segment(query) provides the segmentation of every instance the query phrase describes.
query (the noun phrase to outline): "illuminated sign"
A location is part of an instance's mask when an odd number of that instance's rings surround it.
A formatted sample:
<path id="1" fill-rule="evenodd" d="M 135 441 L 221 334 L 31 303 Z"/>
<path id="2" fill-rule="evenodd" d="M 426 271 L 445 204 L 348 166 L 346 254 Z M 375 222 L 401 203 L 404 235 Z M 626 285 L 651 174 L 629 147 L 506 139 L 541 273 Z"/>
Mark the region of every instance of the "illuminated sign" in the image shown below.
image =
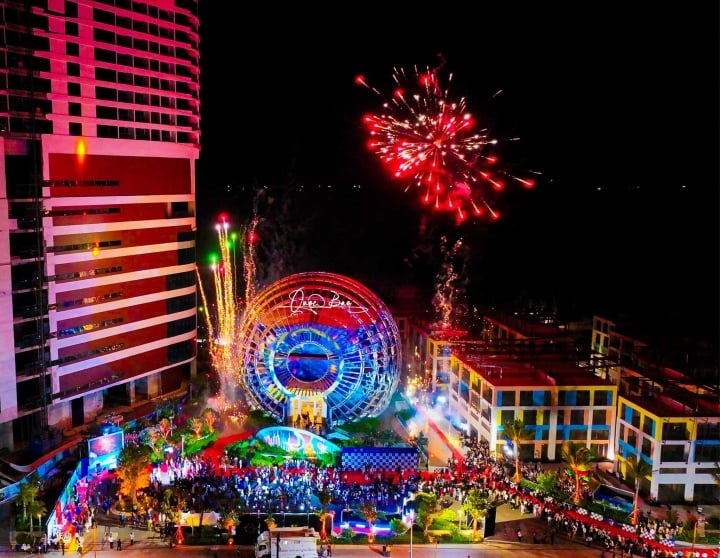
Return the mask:
<path id="1" fill-rule="evenodd" d="M 278 426 L 261 429 L 254 436 L 271 446 L 278 447 L 289 452 L 296 452 L 301 453 L 307 456 L 312 455 L 321 455 L 329 453 L 338 453 L 342 451 L 340 447 L 324 438 L 311 432 L 295 428 Z"/>
<path id="2" fill-rule="evenodd" d="M 306 294 L 305 289 L 301 287 L 289 293 L 289 300 L 288 304 L 281 307 L 290 309 L 290 315 L 300 314 L 306 311 L 316 315 L 322 309 L 344 309 L 350 314 L 368 314 L 368 308 L 357 304 L 350 299 L 341 297 L 336 291 L 332 291 L 327 295 L 322 294 L 317 292 Z"/>

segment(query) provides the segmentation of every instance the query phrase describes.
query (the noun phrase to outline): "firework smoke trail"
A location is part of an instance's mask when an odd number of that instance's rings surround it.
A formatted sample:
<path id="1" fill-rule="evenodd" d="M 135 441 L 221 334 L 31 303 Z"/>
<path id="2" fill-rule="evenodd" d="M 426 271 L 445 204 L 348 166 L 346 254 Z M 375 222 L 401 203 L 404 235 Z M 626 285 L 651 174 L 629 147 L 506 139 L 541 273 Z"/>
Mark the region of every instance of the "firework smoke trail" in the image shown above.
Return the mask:
<path id="1" fill-rule="evenodd" d="M 215 312 L 212 316 L 198 270 L 198 282 L 203 303 L 206 310 L 205 314 L 208 331 L 208 339 L 213 366 L 217 372 L 220 380 L 221 388 L 219 406 L 227 408 L 235 403 L 240 371 L 237 364 L 241 362 L 239 348 L 237 344 L 237 330 L 240 318 L 239 312 L 240 308 L 235 295 L 234 243 L 235 235 L 229 232 L 229 223 L 226 215 L 221 215 L 216 226 L 220 252 L 219 258 L 213 257 L 211 267 L 215 297 Z"/>
<path id="2" fill-rule="evenodd" d="M 212 276 L 215 293 L 215 312 L 210 314 L 208 302 L 198 270 L 198 281 L 201 297 L 206 310 L 205 314 L 207 325 L 211 359 L 220 380 L 221 391 L 217 403 L 222 409 L 231 409 L 237 402 L 237 388 L 240 384 L 242 369 L 242 348 L 238 344 L 238 331 L 246 308 L 255 295 L 256 268 L 255 255 L 255 247 L 258 238 L 256 231 L 259 220 L 255 209 L 255 215 L 248 226 L 243 229 L 240 235 L 230 231 L 229 220 L 227 214 L 221 214 L 216 225 L 220 254 L 211 261 Z M 239 245 L 241 251 L 243 275 L 245 286 L 245 301 L 240 301 L 237 297 L 236 253 Z"/>
<path id="3" fill-rule="evenodd" d="M 229 224 L 225 216 L 220 216 L 220 222 L 216 225 L 220 251 L 220 261 L 212 263 L 211 267 L 216 291 L 217 327 L 216 337 L 214 341 L 213 361 L 221 380 L 221 392 L 227 403 L 235 400 L 234 390 L 237 385 L 238 375 L 238 352 L 236 343 L 238 320 L 238 307 L 235 295 L 235 268 L 233 259 L 234 251 L 233 243 L 229 235 Z"/>
<path id="4" fill-rule="evenodd" d="M 454 212 L 457 223 L 466 220 L 469 215 L 480 216 L 484 214 L 492 220 L 498 219 L 500 215 L 489 203 L 489 192 L 502 190 L 505 186 L 503 177 L 509 178 L 528 188 L 534 187 L 534 181 L 504 172 L 497 168 L 498 158 L 488 151 L 499 142 L 491 137 L 485 128 L 474 133 L 476 119 L 468 112 L 465 99 L 451 100 L 446 86 L 442 84 L 439 73 L 446 63 L 440 54 L 441 63 L 434 68 L 426 68 L 421 72 L 416 67 L 410 76 L 403 68 L 395 69 L 392 77 L 397 87 L 389 98 L 367 83 L 363 76 L 357 76 L 354 82 L 369 89 L 383 101 L 381 112 L 367 115 L 362 119 L 371 137 L 367 147 L 387 165 L 395 178 L 407 181 L 406 192 L 414 185 L 420 189 L 422 202 L 437 211 Z M 453 79 L 451 73 L 447 83 Z"/>
<path id="5" fill-rule="evenodd" d="M 245 304 L 254 299 L 256 286 L 256 279 L 257 267 L 255 255 L 255 245 L 257 241 L 257 233 L 256 231 L 259 221 L 256 208 L 255 214 L 247 230 L 245 241 L 246 251 L 243 255 L 243 276 L 245 284 Z"/>
<path id="6" fill-rule="evenodd" d="M 445 256 L 441 272 L 436 276 L 435 293 L 432 301 L 439 319 L 434 328 L 446 330 L 457 327 L 455 321 L 458 301 L 464 292 L 463 273 L 458 272 L 456 261 L 463 255 L 464 243 L 462 239 L 457 239 L 451 249 L 447 249 L 447 237 L 443 236 L 441 240 L 441 250 Z"/>

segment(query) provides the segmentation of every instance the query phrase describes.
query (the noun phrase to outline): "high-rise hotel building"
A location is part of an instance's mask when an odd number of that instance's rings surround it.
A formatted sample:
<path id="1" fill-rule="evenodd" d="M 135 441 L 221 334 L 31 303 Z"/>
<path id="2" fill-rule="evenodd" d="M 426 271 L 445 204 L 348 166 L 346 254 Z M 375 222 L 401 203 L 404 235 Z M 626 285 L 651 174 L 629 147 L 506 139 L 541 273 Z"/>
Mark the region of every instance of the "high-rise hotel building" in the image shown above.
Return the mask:
<path id="1" fill-rule="evenodd" d="M 11 451 L 45 433 L 72 428 L 93 420 L 114 405 L 131 405 L 173 392 L 195 373 L 196 336 L 195 207 L 195 164 L 199 155 L 199 26 L 196 0 L 0 0 L 0 293 L 0 450 Z"/>

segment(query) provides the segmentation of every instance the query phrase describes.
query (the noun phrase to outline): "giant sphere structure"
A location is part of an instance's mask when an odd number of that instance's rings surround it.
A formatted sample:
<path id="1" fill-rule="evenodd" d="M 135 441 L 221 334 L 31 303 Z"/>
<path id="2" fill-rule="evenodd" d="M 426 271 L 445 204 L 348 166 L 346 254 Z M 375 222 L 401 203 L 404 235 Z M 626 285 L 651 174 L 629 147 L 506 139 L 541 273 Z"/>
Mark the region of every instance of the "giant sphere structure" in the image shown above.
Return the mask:
<path id="1" fill-rule="evenodd" d="M 397 326 L 391 314 L 381 300 L 362 284 L 345 276 L 323 272 L 307 272 L 292 275 L 277 281 L 256 295 L 246 308 L 239 331 L 238 345 L 242 359 L 240 379 L 250 404 L 285 422 L 292 416 L 293 401 L 321 401 L 325 421 L 344 423 L 358 418 L 378 415 L 386 409 L 398 385 L 400 368 L 400 340 Z"/>

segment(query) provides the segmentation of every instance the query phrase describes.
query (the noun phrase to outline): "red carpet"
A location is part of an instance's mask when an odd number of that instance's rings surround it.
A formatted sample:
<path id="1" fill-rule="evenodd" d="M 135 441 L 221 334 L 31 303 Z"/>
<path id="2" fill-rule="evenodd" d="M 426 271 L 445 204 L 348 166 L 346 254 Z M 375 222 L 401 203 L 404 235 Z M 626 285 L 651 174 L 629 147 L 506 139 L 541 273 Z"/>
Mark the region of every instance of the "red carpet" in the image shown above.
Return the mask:
<path id="1" fill-rule="evenodd" d="M 416 410 L 423 415 L 429 425 L 442 440 L 445 445 L 450 449 L 457 464 L 457 470 L 461 471 L 464 458 L 463 454 L 459 451 L 455 445 L 449 440 L 444 432 L 437 425 L 424 411 L 425 410 L 419 405 Z"/>
<path id="2" fill-rule="evenodd" d="M 241 432 L 224 437 L 218 438 L 214 443 L 203 450 L 202 454 L 210 458 L 217 463 L 223 455 L 227 445 L 250 438 L 255 433 L 251 432 Z"/>

